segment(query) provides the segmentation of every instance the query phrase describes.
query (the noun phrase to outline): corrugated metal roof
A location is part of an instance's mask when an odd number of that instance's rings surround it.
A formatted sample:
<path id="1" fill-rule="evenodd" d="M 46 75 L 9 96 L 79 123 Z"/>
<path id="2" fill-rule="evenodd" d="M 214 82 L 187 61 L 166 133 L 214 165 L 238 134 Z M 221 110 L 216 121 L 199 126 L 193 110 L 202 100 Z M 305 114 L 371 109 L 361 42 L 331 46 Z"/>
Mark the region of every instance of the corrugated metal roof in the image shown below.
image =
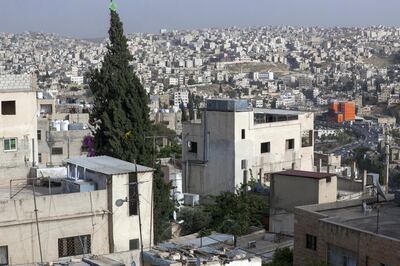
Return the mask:
<path id="1" fill-rule="evenodd" d="M 98 156 L 96 157 L 78 157 L 67 159 L 66 158 L 65 162 L 70 164 L 74 164 L 93 171 L 102 173 L 108 175 L 121 174 L 134 172 L 136 171 L 135 164 L 128 162 L 115 158 L 108 156 Z M 137 172 L 146 172 L 153 171 L 154 169 L 144 166 L 137 164 Z"/>
<path id="2" fill-rule="evenodd" d="M 314 172 L 310 171 L 292 170 L 286 170 L 284 171 L 283 171 L 275 173 L 274 174 L 284 175 L 289 176 L 306 178 L 321 179 L 330 177 L 335 176 L 335 174 L 329 173 Z"/>

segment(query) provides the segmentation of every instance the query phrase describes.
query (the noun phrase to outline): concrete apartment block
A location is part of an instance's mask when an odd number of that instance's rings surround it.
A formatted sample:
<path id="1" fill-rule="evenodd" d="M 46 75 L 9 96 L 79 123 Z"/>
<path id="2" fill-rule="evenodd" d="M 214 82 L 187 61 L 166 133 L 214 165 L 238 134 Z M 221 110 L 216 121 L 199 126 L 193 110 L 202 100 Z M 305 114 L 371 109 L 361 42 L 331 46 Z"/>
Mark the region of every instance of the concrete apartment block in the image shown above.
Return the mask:
<path id="1" fill-rule="evenodd" d="M 241 184 L 253 179 L 269 185 L 269 173 L 290 169 L 294 169 L 311 171 L 313 167 L 313 113 L 271 109 L 250 108 L 246 100 L 215 99 L 207 101 L 207 108 L 204 112 L 201 121 L 198 120 L 183 124 L 182 136 L 183 140 L 183 170 L 184 192 L 193 193 L 202 195 L 215 194 L 225 191 L 234 191 Z"/>
<path id="2" fill-rule="evenodd" d="M 27 178 L 30 168 L 37 160 L 37 112 L 35 79 L 28 75 L 0 75 L 0 169 L 0 186 L 8 185 L 11 178 Z"/>
<path id="3" fill-rule="evenodd" d="M 81 258 L 84 254 L 100 255 L 112 253 L 120 254 L 119 259 L 140 265 L 140 235 L 138 210 L 140 210 L 142 225 L 143 245 L 145 249 L 149 249 L 153 244 L 153 213 L 152 188 L 153 169 L 123 161 L 107 156 L 96 157 L 74 158 L 66 160 L 67 166 L 63 171 L 50 167 L 45 173 L 53 172 L 56 177 L 46 177 L 52 179 L 52 184 L 60 182 L 61 186 L 53 186 L 50 190 L 47 184 L 42 186 L 41 179 L 36 182 L 36 201 L 38 220 L 35 219 L 35 207 L 32 186 L 26 186 L 22 189 L 13 186 L 11 198 L 8 189 L 0 188 L 0 239 L 1 261 L 6 261 L 6 265 L 33 265 L 40 262 L 40 249 L 42 252 L 43 262 L 47 264 L 75 257 Z M 39 227 L 41 247 L 39 245 L 37 226 Z M 65 177 L 60 177 L 57 173 L 67 173 Z M 127 252 L 127 258 L 123 258 L 122 252 Z M 120 205 L 116 204 L 117 200 L 122 200 Z"/>

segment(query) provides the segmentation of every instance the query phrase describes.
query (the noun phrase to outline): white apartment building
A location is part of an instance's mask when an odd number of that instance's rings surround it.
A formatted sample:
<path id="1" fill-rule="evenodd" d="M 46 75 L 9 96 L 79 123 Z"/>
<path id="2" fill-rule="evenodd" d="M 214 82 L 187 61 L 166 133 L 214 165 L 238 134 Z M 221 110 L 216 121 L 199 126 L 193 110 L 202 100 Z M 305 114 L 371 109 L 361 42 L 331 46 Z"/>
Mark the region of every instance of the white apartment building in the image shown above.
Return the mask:
<path id="1" fill-rule="evenodd" d="M 180 107 L 179 106 L 182 104 L 186 107 L 189 101 L 189 92 L 185 90 L 179 90 L 174 93 L 174 106 Z"/>
<path id="2" fill-rule="evenodd" d="M 0 169 L 0 186 L 8 185 L 10 178 L 27 178 L 31 166 L 34 165 L 37 159 L 37 113 L 36 88 L 36 81 L 31 75 L 0 75 Z"/>
<path id="3" fill-rule="evenodd" d="M 203 114 L 203 120 L 184 123 L 182 135 L 183 139 L 183 183 L 185 192 L 203 195 L 212 194 L 217 194 L 224 191 L 233 191 L 241 184 L 253 179 L 268 185 L 269 181 L 269 173 L 290 169 L 304 170 L 311 171 L 313 167 L 313 129 L 314 115 L 310 113 L 284 110 L 251 108 L 245 100 L 218 99 L 207 100 L 207 108 Z"/>
<path id="4" fill-rule="evenodd" d="M 153 169 L 106 156 L 74 158 L 66 160 L 67 167 L 57 168 L 37 169 L 38 178 L 35 182 L 35 191 L 31 185 L 19 187 L 17 183 L 12 183 L 11 190 L 0 190 L 0 265 L 36 265 L 42 261 L 46 265 L 51 265 L 55 262 L 90 255 L 101 255 L 113 253 L 119 253 L 121 259 L 130 265 L 134 262 L 140 266 L 140 247 L 142 241 L 144 249 L 149 249 L 153 244 L 153 206 L 152 191 Z M 139 228 L 139 213 L 141 218 L 142 230 L 142 239 Z M 49 188 L 49 179 L 52 184 Z M 61 185 L 54 186 L 55 182 Z"/>

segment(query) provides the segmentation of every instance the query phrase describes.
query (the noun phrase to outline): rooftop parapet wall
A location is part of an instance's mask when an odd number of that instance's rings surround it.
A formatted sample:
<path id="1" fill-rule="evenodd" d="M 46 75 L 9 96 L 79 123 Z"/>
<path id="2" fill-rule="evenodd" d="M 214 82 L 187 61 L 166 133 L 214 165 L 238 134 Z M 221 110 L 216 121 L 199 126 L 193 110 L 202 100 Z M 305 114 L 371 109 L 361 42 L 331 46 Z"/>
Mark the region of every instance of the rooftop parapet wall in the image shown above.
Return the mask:
<path id="1" fill-rule="evenodd" d="M 107 208 L 107 190 L 97 190 L 97 191 L 78 193 L 59 194 L 55 195 L 38 196 L 36 197 L 39 221 L 59 220 L 96 215 L 105 215 Z M 4 200 L 0 202 L 0 227 L 26 223 L 35 223 L 33 193 L 31 198 Z"/>
<path id="2" fill-rule="evenodd" d="M 35 91 L 36 89 L 36 79 L 32 76 L 28 74 L 23 74 L 19 75 L 0 75 L 0 92 L 14 92 L 31 91 Z"/>

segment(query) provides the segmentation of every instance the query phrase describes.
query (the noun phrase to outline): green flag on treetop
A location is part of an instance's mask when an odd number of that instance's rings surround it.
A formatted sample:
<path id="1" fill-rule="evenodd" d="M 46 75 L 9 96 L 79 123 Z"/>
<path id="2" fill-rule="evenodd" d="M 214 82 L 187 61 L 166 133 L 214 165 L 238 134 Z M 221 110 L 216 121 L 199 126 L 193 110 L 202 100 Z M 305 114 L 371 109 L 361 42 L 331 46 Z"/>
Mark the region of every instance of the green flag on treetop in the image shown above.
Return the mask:
<path id="1" fill-rule="evenodd" d="M 110 10 L 115 12 L 117 10 L 117 6 L 114 2 L 113 0 L 110 0 L 109 8 Z"/>

